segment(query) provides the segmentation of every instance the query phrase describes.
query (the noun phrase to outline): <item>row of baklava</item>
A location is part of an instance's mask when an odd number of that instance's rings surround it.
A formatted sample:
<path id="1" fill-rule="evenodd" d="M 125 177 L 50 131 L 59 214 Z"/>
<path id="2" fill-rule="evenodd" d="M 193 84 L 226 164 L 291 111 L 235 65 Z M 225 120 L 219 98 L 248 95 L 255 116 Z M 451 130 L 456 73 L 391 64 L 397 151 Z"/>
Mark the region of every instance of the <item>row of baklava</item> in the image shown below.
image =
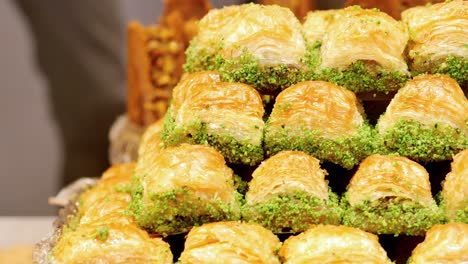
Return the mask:
<path id="1" fill-rule="evenodd" d="M 366 157 L 372 154 L 382 154 L 397 153 L 422 163 L 449 160 L 458 152 L 468 147 L 468 101 L 459 85 L 451 78 L 445 75 L 421 75 L 414 78 L 398 91 L 377 123 L 375 128 L 368 123 L 361 103 L 353 92 L 332 83 L 323 81 L 304 81 L 291 86 L 282 91 L 275 99 L 272 113 L 265 113 L 264 103 L 259 93 L 252 87 L 246 84 L 221 81 L 220 75 L 216 72 L 199 72 L 185 75 L 174 89 L 171 104 L 164 121 L 164 128 L 161 136 L 165 146 L 174 146 L 182 143 L 210 145 L 220 152 L 230 164 L 256 165 L 264 159 L 284 150 L 297 150 L 306 152 L 322 161 L 335 163 L 347 169 L 351 169 Z"/>
<path id="2" fill-rule="evenodd" d="M 304 80 L 326 80 L 342 86 L 354 92 L 386 92 L 398 90 L 414 75 L 425 73 L 444 73 L 452 77 L 463 87 L 468 86 L 468 50 L 466 42 L 468 35 L 468 1 L 454 0 L 441 3 L 411 8 L 402 13 L 402 21 L 397 21 L 385 13 L 375 9 L 363 9 L 357 6 L 342 9 L 310 12 L 302 25 L 289 9 L 276 6 L 267 6 L 248 4 L 212 10 L 200 20 L 198 33 L 187 49 L 187 62 L 184 67 L 187 72 L 218 70 L 223 80 L 250 84 L 263 94 L 274 94 L 294 84 Z"/>
<path id="3" fill-rule="evenodd" d="M 130 208 L 139 226 L 153 233 L 164 235 L 182 233 L 204 223 L 240 219 L 247 222 L 257 222 L 275 233 L 295 233 L 304 231 L 312 224 L 342 224 L 359 228 L 366 231 L 379 234 L 396 234 L 421 235 L 433 225 L 449 221 L 463 222 L 468 223 L 468 149 L 457 154 L 451 164 L 452 170 L 446 177 L 441 194 L 441 206 L 438 206 L 431 193 L 429 175 L 423 166 L 403 156 L 374 154 L 366 158 L 359 166 L 340 201 L 338 195 L 331 190 L 326 179 L 327 171 L 321 168 L 319 159 L 300 151 L 282 151 L 262 162 L 254 171 L 246 192 L 242 190 L 247 188 L 226 164 L 222 155 L 210 146 L 182 144 L 175 147 L 159 148 L 160 125 L 155 125 L 145 134 L 140 150 L 140 156 L 135 169 Z"/>
<path id="4" fill-rule="evenodd" d="M 184 264 L 253 263 L 269 264 L 274 263 L 333 263 L 337 262 L 366 263 L 391 263 L 384 250 L 379 244 L 377 236 L 352 227 L 329 225 L 308 225 L 303 233 L 289 238 L 282 244 L 272 232 L 259 224 L 232 221 L 202 224 L 201 226 L 192 228 L 186 237 L 184 249 L 178 263 Z M 50 255 L 48 263 L 157 263 L 166 264 L 173 263 L 173 256 L 167 243 L 158 238 L 152 237 L 135 225 L 135 221 L 126 210 L 130 202 L 128 188 L 134 168 L 133 163 L 113 167 L 106 172 L 96 186 L 81 194 L 77 211 L 65 228 Z M 409 263 L 459 263 L 466 260 L 468 245 L 468 225 L 461 223 L 450 223 L 442 225 L 435 225 L 426 234 L 426 239 L 414 250 Z M 318 167 L 318 163 L 309 161 L 308 166 Z M 301 187 L 301 185 L 289 183 L 290 187 Z M 306 162 L 294 163 L 295 167 Z M 466 162 L 453 166 L 465 166 Z"/>
<path id="5" fill-rule="evenodd" d="M 279 263 L 292 264 L 356 263 L 362 263 L 383 264 L 392 263 L 388 257 L 385 251 L 379 243 L 377 236 L 358 229 L 344 226 L 326 225 L 313 226 L 303 233 L 289 238 L 282 244 L 274 234 L 256 224 L 235 222 L 217 222 L 195 227 L 188 233 L 184 249 L 179 260 L 180 264 L 258 263 L 273 264 Z M 468 260 L 468 224 L 452 223 L 448 224 L 435 226 L 427 232 L 425 240 L 414 249 L 408 263 L 415 264 L 443 263 L 447 264 L 464 263 Z"/>

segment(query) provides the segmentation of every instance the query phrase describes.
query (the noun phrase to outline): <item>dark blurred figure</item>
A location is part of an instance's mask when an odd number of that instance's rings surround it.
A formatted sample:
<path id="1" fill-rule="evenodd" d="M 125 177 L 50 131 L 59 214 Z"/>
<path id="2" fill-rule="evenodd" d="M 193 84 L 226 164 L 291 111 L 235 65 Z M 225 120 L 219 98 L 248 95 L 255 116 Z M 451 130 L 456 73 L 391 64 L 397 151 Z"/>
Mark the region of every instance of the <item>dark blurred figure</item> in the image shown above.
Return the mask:
<path id="1" fill-rule="evenodd" d="M 126 77 L 124 57 L 125 27 L 119 1 L 113 0 L 85 0 L 73 1 L 51 0 L 17 0 L 16 3 L 26 18 L 35 41 L 35 54 L 40 71 L 44 74 L 49 88 L 48 93 L 52 103 L 53 117 L 58 125 L 62 143 L 64 147 L 63 153 L 62 184 L 66 184 L 80 177 L 98 177 L 108 166 L 108 130 L 117 116 L 125 112 L 125 83 Z"/>
<path id="2" fill-rule="evenodd" d="M 109 166 L 108 155 L 109 143 L 108 136 L 109 128 L 117 116 L 125 112 L 126 98 L 125 41 L 126 23 L 120 5 L 123 1 L 113 0 L 85 0 L 73 1 L 51 0 L 16 0 L 15 2 L 26 18 L 35 41 L 35 52 L 40 71 L 44 74 L 49 88 L 48 93 L 52 103 L 53 117 L 57 123 L 64 148 L 63 153 L 62 186 L 81 177 L 98 177 Z M 317 8 L 339 8 L 345 0 L 332 0 L 330 1 L 317 1 Z M 242 0 L 213 0 L 214 5 L 218 7 L 256 1 Z M 155 16 L 154 21 L 159 20 Z"/>

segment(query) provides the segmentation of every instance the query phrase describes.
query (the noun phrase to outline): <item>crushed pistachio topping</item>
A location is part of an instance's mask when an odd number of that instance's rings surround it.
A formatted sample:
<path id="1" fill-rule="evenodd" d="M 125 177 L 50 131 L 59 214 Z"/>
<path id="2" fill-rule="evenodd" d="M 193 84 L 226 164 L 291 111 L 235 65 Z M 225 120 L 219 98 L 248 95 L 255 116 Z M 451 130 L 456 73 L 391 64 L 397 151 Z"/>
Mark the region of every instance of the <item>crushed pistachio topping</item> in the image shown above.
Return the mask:
<path id="1" fill-rule="evenodd" d="M 321 62 L 320 53 L 321 43 L 318 41 L 307 48 L 307 53 L 303 61 L 309 67 L 309 72 L 305 75 L 307 80 L 324 80 L 344 87 L 356 93 L 365 92 L 381 92 L 386 93 L 398 90 L 405 85 L 410 78 L 406 73 L 398 70 L 390 71 L 382 69 L 378 64 L 368 61 L 356 61 L 345 69 L 329 68 L 323 69 L 319 69 Z"/>
<path id="2" fill-rule="evenodd" d="M 448 56 L 441 59 L 434 60 L 429 57 L 416 57 L 413 61 L 411 65 L 411 69 L 414 76 L 427 73 L 434 74 L 445 74 L 457 81 L 459 85 L 463 88 L 468 86 L 468 58 L 457 56 Z"/>
<path id="3" fill-rule="evenodd" d="M 149 194 L 148 197 L 144 197 L 144 192 L 143 187 L 138 177 L 134 177 L 132 185 L 132 200 L 129 206 L 129 210 L 135 218 L 138 225 L 143 228 L 152 232 L 165 236 L 189 231 L 193 226 L 197 226 L 211 222 L 237 220 L 240 218 L 240 211 L 237 204 L 233 205 L 225 203 L 218 199 L 211 200 L 203 199 L 195 195 L 187 188 L 179 188 L 166 192 Z M 239 201 L 240 195 L 237 196 Z"/>
<path id="4" fill-rule="evenodd" d="M 255 222 L 260 224 L 275 233 L 283 233 L 287 232 L 296 233 L 307 230 L 311 225 L 318 224 L 333 224 L 337 225 L 341 223 L 342 210 L 338 203 L 339 198 L 336 194 L 330 191 L 328 201 L 324 201 L 305 192 L 286 193 L 280 194 L 266 201 L 252 205 L 245 204 L 242 208 L 242 220 L 249 222 Z"/>
<path id="5" fill-rule="evenodd" d="M 399 234 L 414 235 L 422 235 L 435 224 L 443 223 L 445 219 L 443 212 L 437 205 L 427 207 L 420 203 L 413 201 L 396 197 L 387 197 L 373 202 L 367 201 L 355 206 L 350 206 L 348 200 L 348 196 L 346 193 L 342 199 L 342 205 L 345 211 L 343 215 L 342 223 L 345 225 L 359 228 L 368 232 L 379 234 L 393 234 L 397 237 Z"/>
<path id="6" fill-rule="evenodd" d="M 262 144 L 254 145 L 250 143 L 238 141 L 233 136 L 209 134 L 207 130 L 207 124 L 201 121 L 182 127 L 177 127 L 171 117 L 172 113 L 171 107 L 166 114 L 163 130 L 161 136 L 165 146 L 175 146 L 182 143 L 208 145 L 213 147 L 224 156 L 227 162 L 234 164 L 238 164 L 255 165 L 264 160 L 264 153 Z"/>
<path id="7" fill-rule="evenodd" d="M 430 162 L 448 160 L 452 159 L 453 155 L 464 149 L 468 148 L 468 139 L 460 129 L 456 129 L 448 125 L 439 123 L 435 123 L 431 126 L 424 125 L 415 121 L 409 120 L 400 120 L 383 135 L 383 143 L 388 152 L 396 152 L 403 156 L 405 156 L 418 162 Z"/>
<path id="8" fill-rule="evenodd" d="M 272 156 L 283 150 L 297 150 L 305 152 L 317 158 L 322 161 L 328 161 L 339 165 L 347 169 L 351 169 L 361 161 L 368 156 L 375 153 L 384 152 L 381 148 L 381 143 L 376 131 L 369 124 L 364 124 L 355 135 L 349 137 L 325 138 L 321 137 L 319 131 L 313 131 L 305 129 L 291 130 L 284 128 L 275 129 L 275 132 L 271 132 L 267 122 L 265 140 L 265 147 L 267 156 Z"/>

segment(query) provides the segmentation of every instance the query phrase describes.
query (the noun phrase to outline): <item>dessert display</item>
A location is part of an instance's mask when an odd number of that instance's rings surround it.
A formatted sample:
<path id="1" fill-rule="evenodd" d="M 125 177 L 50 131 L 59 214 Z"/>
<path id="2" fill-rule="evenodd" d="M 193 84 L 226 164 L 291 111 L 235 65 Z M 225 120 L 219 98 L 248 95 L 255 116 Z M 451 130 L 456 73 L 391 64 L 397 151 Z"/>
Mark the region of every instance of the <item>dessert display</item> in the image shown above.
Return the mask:
<path id="1" fill-rule="evenodd" d="M 296 6 L 294 14 L 290 9 L 276 5 L 247 4 L 214 9 L 203 0 L 192 11 L 168 0 L 164 17 L 157 28 L 131 24 L 129 28 L 129 120 L 146 129 L 141 138 L 136 161 L 113 166 L 89 187 L 76 191 L 60 214 L 56 232 L 38 245 L 35 263 L 263 263 L 405 263 L 414 249 L 409 263 L 454 263 L 466 261 L 468 137 L 468 107 L 466 77 L 466 1 L 457 0 L 406 10 L 401 21 L 381 11 L 354 6 L 335 10 L 313 11 L 300 18 L 295 1 L 273 1 L 288 7 Z"/>

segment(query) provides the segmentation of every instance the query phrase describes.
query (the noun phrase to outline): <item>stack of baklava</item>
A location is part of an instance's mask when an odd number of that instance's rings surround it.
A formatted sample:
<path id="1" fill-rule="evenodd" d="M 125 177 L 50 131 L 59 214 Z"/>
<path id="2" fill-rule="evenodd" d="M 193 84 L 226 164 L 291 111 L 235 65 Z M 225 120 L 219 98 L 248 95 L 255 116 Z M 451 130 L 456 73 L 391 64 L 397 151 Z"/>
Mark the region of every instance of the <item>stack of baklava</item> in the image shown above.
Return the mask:
<path id="1" fill-rule="evenodd" d="M 175 259 L 182 263 L 389 263 L 396 259 L 380 244 L 378 235 L 421 237 L 409 263 L 468 263 L 468 101 L 465 94 L 468 82 L 468 1 L 455 0 L 405 10 L 401 22 L 376 9 L 365 9 L 355 6 L 343 9 L 310 12 L 302 24 L 288 8 L 248 4 L 212 10 L 198 22 L 198 33 L 188 47 L 184 74 L 173 90 L 168 110 L 164 118 L 150 126 L 143 137 L 136 163 L 110 168 L 96 186 L 80 195 L 77 213 L 70 219 L 49 258 L 57 263 L 173 263 L 168 244 L 160 239 L 186 233 L 184 251 Z M 385 111 L 373 119 L 368 117 L 376 114 L 368 106 L 369 101 L 383 105 Z M 443 184 L 434 174 L 443 174 Z"/>

